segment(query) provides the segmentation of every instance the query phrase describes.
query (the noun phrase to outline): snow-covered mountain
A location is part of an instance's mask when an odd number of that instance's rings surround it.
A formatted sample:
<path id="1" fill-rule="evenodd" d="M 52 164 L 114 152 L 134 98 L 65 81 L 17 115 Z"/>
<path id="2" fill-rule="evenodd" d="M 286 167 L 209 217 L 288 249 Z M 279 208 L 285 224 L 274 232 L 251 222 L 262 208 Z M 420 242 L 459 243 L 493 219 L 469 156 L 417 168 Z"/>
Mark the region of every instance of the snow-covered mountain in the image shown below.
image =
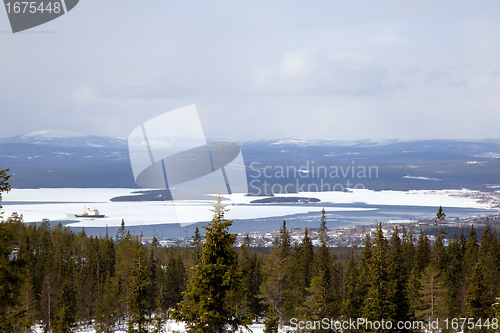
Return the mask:
<path id="1" fill-rule="evenodd" d="M 363 185 L 367 188 L 376 190 L 387 189 L 405 190 L 412 189 L 439 189 L 448 188 L 493 189 L 500 185 L 500 140 L 496 139 L 476 141 L 468 140 L 430 140 L 412 141 L 390 140 L 368 140 L 348 141 L 287 138 L 283 139 L 239 142 L 247 169 L 249 181 L 264 173 L 255 171 L 255 168 L 266 169 L 268 175 L 271 170 L 304 167 L 325 167 L 329 170 L 336 167 L 363 167 L 374 166 L 379 170 L 376 179 L 363 179 Z M 13 137 L 0 139 L 0 168 L 10 168 L 12 186 L 19 187 L 135 187 L 129 158 L 128 141 L 124 138 L 87 135 L 65 130 L 44 130 Z M 277 176 L 272 179 L 262 179 L 262 181 L 279 184 L 291 181 Z M 326 179 L 336 184 L 340 179 Z M 312 181 L 320 181 L 317 177 Z"/>
<path id="2" fill-rule="evenodd" d="M 127 139 L 116 137 L 104 137 L 91 135 L 87 135 L 67 130 L 41 130 L 22 135 L 5 138 L 0 138 L 0 143 L 19 143 L 43 145 L 58 147 L 83 147 L 106 148 L 120 148 L 127 149 Z"/>

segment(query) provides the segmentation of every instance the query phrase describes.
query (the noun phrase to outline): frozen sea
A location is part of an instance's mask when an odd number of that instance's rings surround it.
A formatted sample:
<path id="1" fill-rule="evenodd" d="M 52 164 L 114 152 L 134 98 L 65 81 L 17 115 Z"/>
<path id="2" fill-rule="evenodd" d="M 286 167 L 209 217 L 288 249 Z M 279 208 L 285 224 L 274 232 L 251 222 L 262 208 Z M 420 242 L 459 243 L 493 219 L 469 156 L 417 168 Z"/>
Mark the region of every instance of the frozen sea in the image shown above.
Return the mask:
<path id="1" fill-rule="evenodd" d="M 310 192 L 278 196 L 318 198 L 322 201 L 317 203 L 290 203 L 256 204 L 250 202 L 262 197 L 250 197 L 243 194 L 224 195 L 224 202 L 230 210 L 225 216 L 234 221 L 230 232 L 270 231 L 278 228 L 285 219 L 289 228 L 300 227 L 318 227 L 321 209 L 325 207 L 329 228 L 380 222 L 401 222 L 434 217 L 441 204 L 449 219 L 459 219 L 474 216 L 483 216 L 498 214 L 498 209 L 490 209 L 490 203 L 474 198 L 474 192 L 462 190 L 422 191 L 375 191 L 358 189 L 347 192 Z M 138 189 L 108 188 L 59 188 L 43 189 L 14 189 L 3 195 L 2 204 L 5 218 L 15 212 L 23 215 L 25 222 L 40 222 L 44 219 L 49 219 L 52 224 L 60 223 L 79 232 L 83 227 L 88 234 L 105 235 L 107 225 L 109 236 L 115 235 L 115 226 L 119 228 L 122 218 L 132 234 L 139 234 L 142 225 L 144 236 L 171 237 L 181 237 L 193 234 L 196 225 L 200 227 L 210 220 L 212 214 L 209 210 L 215 202 L 215 195 L 209 196 L 214 200 L 184 200 L 172 202 L 163 201 L 135 202 L 111 202 L 112 197 L 129 195 Z M 98 209 L 106 217 L 98 219 L 76 218 L 74 214 L 81 214 L 86 207 Z"/>

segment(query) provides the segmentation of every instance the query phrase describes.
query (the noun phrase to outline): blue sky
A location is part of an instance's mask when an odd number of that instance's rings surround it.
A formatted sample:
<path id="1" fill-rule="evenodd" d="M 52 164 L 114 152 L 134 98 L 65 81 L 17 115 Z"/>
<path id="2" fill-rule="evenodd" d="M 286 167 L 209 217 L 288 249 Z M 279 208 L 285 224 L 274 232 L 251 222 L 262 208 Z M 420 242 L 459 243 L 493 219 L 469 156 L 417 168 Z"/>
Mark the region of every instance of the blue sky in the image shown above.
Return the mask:
<path id="1" fill-rule="evenodd" d="M 72 11 L 56 20 L 22 33 L 12 34 L 5 11 L 0 11 L 0 107 L 2 118 L 2 136 L 16 135 L 44 129 L 64 129 L 89 134 L 127 137 L 134 128 L 145 121 L 170 110 L 196 103 L 206 136 L 236 140 L 284 138 L 306 138 L 347 140 L 373 138 L 423 139 L 477 139 L 499 137 L 500 113 L 500 2 L 496 1 L 169 1 L 82 0 Z"/>

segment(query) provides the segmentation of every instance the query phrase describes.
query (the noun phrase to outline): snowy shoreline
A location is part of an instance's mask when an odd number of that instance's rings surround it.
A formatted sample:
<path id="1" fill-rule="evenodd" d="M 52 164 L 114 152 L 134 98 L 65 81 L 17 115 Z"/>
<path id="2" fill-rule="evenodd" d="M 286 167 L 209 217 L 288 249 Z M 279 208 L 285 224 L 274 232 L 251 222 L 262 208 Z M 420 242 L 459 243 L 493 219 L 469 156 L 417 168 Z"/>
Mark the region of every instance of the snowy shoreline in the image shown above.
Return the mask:
<path id="1" fill-rule="evenodd" d="M 4 218 L 15 212 L 23 215 L 25 222 L 39 222 L 45 218 L 55 221 L 68 221 L 67 227 L 103 227 L 121 223 L 121 219 L 125 219 L 128 226 L 183 223 L 187 224 L 208 221 L 211 215 L 208 210 L 214 204 L 213 200 L 190 200 L 150 202 L 110 202 L 111 197 L 130 194 L 138 189 L 108 188 L 57 188 L 53 189 L 14 189 L 3 195 L 3 204 Z M 224 202 L 231 208 L 226 217 L 231 219 L 246 220 L 309 213 L 319 211 L 321 204 L 336 204 L 327 208 L 331 212 L 355 212 L 372 211 L 377 208 L 367 208 L 366 205 L 380 205 L 426 207 L 433 207 L 437 206 L 478 209 L 491 209 L 493 213 L 498 212 L 498 206 L 500 201 L 498 192 L 486 193 L 468 190 L 414 191 L 377 191 L 357 189 L 349 192 L 307 192 L 275 195 L 281 197 L 304 197 L 317 198 L 322 201 L 315 205 L 300 203 L 280 203 L 262 204 L 250 203 L 257 198 L 240 193 L 224 196 Z M 107 217 L 100 219 L 76 218 L 74 214 L 80 214 L 85 207 L 97 208 Z"/>

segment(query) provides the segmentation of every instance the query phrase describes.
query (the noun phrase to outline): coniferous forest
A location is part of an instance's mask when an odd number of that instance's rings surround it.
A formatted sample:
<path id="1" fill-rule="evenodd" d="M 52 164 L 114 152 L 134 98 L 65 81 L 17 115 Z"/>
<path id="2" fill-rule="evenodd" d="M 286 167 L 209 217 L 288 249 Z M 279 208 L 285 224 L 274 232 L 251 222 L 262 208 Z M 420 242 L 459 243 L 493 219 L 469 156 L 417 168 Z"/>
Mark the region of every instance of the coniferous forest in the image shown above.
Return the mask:
<path id="1" fill-rule="evenodd" d="M 324 210 L 318 227 L 319 245 L 314 247 L 306 228 L 301 242 L 292 242 L 285 221 L 271 249 L 251 247 L 249 241 L 238 248 L 234 247 L 235 235 L 228 232 L 231 222 L 225 219 L 226 210 L 219 199 L 213 210 L 213 220 L 205 226 L 204 236 L 196 229 L 191 248 L 161 247 L 154 238 L 152 246 L 144 246 L 139 238 L 130 234 L 123 223 L 119 233 L 119 241 L 86 235 L 84 230 L 77 233 L 61 226 L 50 226 L 47 221 L 39 225 L 23 223 L 22 216 L 12 215 L 0 223 L 0 332 L 30 332 L 35 324 L 41 325 L 45 332 L 72 332 L 76 327 L 93 326 L 97 332 L 113 332 L 118 329 L 134 332 L 163 332 L 166 319 L 184 321 L 189 332 L 231 332 L 251 324 L 253 320 L 263 320 L 267 332 L 277 332 L 279 326 L 302 322 L 302 332 L 326 332 L 334 329 L 313 325 L 325 318 L 343 321 L 360 318 L 375 321 L 449 321 L 447 331 L 464 331 L 497 332 L 500 313 L 496 298 L 500 295 L 500 238 L 488 223 L 479 237 L 473 226 L 467 234 L 454 235 L 446 247 L 444 232 L 439 232 L 432 244 L 426 234 L 410 227 L 393 232 L 390 238 L 385 238 L 380 223 L 374 233 L 365 235 L 364 246 L 359 248 L 327 248 L 327 223 Z M 425 329 L 412 327 L 385 329 L 365 328 L 361 331 L 393 331 L 400 332 L 421 331 Z M 460 318 L 473 318 L 475 327 L 462 326 Z M 353 332 L 359 328 L 344 327 L 342 331 Z"/>

